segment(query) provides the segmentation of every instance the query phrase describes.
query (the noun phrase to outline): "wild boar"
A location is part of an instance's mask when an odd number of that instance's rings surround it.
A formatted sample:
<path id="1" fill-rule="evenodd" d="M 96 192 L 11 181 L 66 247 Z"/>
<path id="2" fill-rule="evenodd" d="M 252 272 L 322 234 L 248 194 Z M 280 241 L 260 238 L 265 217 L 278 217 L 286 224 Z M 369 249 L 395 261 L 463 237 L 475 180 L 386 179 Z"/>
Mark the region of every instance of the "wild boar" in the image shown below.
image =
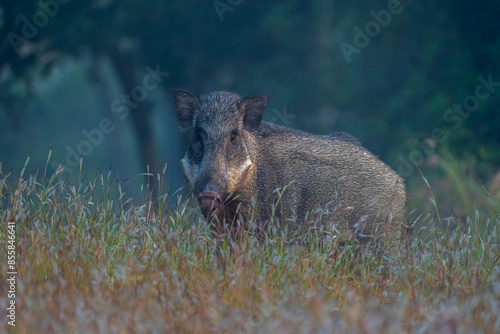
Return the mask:
<path id="1" fill-rule="evenodd" d="M 264 224 L 273 214 L 279 217 L 290 218 L 301 224 L 314 217 L 314 213 L 321 212 L 322 221 L 332 230 L 360 241 L 378 237 L 384 240 L 399 240 L 405 211 L 406 193 L 403 179 L 394 171 L 366 149 L 351 135 L 341 132 L 326 136 L 312 134 L 262 121 L 267 101 L 266 96 L 252 96 L 242 99 L 238 94 L 227 92 L 215 92 L 197 97 L 186 91 L 179 90 L 174 93 L 178 120 L 182 129 L 194 129 L 193 138 L 185 156 L 181 161 L 184 172 L 196 196 L 203 215 L 214 222 L 215 232 L 222 232 L 225 225 L 234 224 L 237 219 L 245 221 L 252 204 L 258 208 L 256 220 Z"/>

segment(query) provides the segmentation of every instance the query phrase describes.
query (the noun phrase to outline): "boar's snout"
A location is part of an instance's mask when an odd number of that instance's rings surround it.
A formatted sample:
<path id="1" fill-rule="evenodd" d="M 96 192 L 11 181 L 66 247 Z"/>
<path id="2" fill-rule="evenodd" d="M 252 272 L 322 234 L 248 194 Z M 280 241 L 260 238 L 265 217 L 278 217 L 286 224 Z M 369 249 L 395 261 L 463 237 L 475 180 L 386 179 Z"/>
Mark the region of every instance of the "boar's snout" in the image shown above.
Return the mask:
<path id="1" fill-rule="evenodd" d="M 219 194 L 215 192 L 209 191 L 205 191 L 207 192 L 200 193 L 198 197 L 198 203 L 201 210 L 205 218 L 209 219 L 213 211 L 218 212 L 222 205 L 222 200 Z"/>

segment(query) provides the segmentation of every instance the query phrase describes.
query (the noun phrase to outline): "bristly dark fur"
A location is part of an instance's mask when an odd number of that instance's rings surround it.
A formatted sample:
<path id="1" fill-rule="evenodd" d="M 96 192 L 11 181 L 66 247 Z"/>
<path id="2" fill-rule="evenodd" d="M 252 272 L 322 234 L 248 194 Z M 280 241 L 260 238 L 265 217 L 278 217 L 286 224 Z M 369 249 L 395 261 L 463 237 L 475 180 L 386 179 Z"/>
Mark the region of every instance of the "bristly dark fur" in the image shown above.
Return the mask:
<path id="1" fill-rule="evenodd" d="M 185 172 L 196 195 L 214 188 L 226 204 L 224 219 L 229 222 L 234 220 L 235 207 L 239 205 L 241 213 L 245 211 L 255 197 L 259 210 L 259 221 L 264 222 L 270 218 L 273 207 L 277 208 L 276 216 L 286 218 L 294 217 L 298 222 L 315 221 L 327 225 L 326 229 L 361 240 L 377 237 L 396 241 L 400 238 L 406 203 L 406 192 L 403 180 L 398 174 L 363 147 L 355 137 L 343 132 L 320 136 L 260 121 L 267 99 L 259 96 L 242 99 L 237 94 L 226 92 L 214 92 L 197 98 L 186 92 L 176 94 L 178 106 L 194 106 L 186 109 L 178 110 L 179 118 L 185 121 L 192 115 L 192 126 L 195 130 L 195 135 L 183 161 Z M 313 214 L 319 207 L 321 214 L 319 218 Z M 282 189 L 282 197 L 276 190 Z"/>

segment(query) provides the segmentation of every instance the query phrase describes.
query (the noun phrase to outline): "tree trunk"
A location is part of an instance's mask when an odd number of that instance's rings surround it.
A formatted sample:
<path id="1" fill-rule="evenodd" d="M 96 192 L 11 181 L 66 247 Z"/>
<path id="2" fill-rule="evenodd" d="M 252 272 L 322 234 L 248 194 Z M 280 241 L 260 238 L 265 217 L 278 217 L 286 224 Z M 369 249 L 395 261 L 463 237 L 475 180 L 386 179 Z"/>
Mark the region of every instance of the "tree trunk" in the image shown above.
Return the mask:
<path id="1" fill-rule="evenodd" d="M 147 99 L 143 101 L 133 101 L 138 105 L 134 108 L 130 107 L 130 114 L 144 167 L 149 166 L 149 171 L 155 175 L 161 172 L 161 168 L 159 162 L 150 119 L 152 106 Z M 126 54 L 116 48 L 111 53 L 111 58 L 123 88 L 125 95 L 130 95 L 133 88 L 142 83 L 142 80 L 138 80 L 135 75 L 135 71 L 136 66 L 139 62 L 136 56 L 132 53 Z"/>

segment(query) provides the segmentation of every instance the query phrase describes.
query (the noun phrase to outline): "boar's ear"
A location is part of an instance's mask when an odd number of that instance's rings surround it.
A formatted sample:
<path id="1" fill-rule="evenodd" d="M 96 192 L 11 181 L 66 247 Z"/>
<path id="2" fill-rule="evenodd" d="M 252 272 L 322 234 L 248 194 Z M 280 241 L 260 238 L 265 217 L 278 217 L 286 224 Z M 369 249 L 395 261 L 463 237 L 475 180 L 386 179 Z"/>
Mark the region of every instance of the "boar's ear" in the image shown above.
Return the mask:
<path id="1" fill-rule="evenodd" d="M 244 115 L 243 124 L 245 128 L 249 130 L 254 129 L 258 127 L 262 119 L 263 114 L 265 110 L 267 102 L 267 97 L 263 96 L 251 96 L 246 98 L 240 102 L 240 108 Z"/>
<path id="2" fill-rule="evenodd" d="M 177 111 L 177 115 L 179 122 L 180 126 L 187 129 L 193 127 L 193 120 L 194 110 L 199 101 L 195 96 L 190 93 L 186 91 L 179 90 L 174 91 L 176 109 Z"/>

